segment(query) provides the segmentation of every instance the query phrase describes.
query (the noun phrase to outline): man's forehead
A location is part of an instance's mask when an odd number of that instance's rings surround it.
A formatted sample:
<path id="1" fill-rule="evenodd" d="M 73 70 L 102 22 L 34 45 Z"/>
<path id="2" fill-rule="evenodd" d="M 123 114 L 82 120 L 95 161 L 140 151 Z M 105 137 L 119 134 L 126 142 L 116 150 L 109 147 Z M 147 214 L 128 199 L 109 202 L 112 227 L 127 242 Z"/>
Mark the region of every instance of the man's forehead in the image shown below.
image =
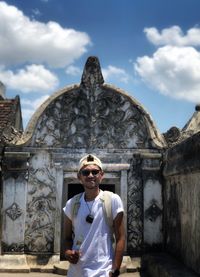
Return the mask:
<path id="1" fill-rule="evenodd" d="M 96 169 L 100 170 L 99 166 L 98 166 L 95 164 L 89 164 L 91 165 L 86 165 L 80 170 L 91 169 Z"/>

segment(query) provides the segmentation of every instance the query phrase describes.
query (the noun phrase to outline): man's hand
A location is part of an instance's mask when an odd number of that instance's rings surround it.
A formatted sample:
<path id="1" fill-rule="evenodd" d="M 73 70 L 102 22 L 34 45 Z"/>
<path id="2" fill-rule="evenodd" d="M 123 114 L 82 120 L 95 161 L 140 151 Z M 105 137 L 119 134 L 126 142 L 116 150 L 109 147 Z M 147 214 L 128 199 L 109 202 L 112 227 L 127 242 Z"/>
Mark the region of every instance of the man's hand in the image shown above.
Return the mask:
<path id="1" fill-rule="evenodd" d="M 78 261 L 80 256 L 80 251 L 74 250 L 66 250 L 65 252 L 65 256 L 66 260 L 73 264 L 77 264 Z"/>

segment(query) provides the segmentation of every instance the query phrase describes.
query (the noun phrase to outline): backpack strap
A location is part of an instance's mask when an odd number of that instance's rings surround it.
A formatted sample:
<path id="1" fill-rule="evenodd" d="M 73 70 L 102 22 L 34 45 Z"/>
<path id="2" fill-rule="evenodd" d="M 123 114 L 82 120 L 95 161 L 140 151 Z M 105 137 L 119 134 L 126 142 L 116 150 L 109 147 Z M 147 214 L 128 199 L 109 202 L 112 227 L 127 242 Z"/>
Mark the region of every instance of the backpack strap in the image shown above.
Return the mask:
<path id="1" fill-rule="evenodd" d="M 113 232 L 113 223 L 112 206 L 112 196 L 113 192 L 107 191 L 103 191 L 103 192 L 100 197 L 101 202 L 102 200 L 103 206 L 103 210 L 105 217 L 106 222 L 109 227 L 111 231 L 112 234 Z M 73 223 L 74 218 L 77 216 L 79 208 L 80 208 L 80 200 L 83 194 L 84 193 L 79 193 L 73 197 L 71 209 L 72 221 Z"/>
<path id="2" fill-rule="evenodd" d="M 73 222 L 73 219 L 77 216 L 79 208 L 80 208 L 80 200 L 83 194 L 84 193 L 78 193 L 80 194 L 75 195 L 72 200 L 71 212 L 72 220 Z"/>
<path id="3" fill-rule="evenodd" d="M 113 227 L 113 223 L 112 206 L 112 196 L 113 192 L 107 191 L 103 191 L 102 196 L 101 194 L 100 198 L 103 203 L 103 209 L 107 225 L 108 225 L 112 232 Z"/>

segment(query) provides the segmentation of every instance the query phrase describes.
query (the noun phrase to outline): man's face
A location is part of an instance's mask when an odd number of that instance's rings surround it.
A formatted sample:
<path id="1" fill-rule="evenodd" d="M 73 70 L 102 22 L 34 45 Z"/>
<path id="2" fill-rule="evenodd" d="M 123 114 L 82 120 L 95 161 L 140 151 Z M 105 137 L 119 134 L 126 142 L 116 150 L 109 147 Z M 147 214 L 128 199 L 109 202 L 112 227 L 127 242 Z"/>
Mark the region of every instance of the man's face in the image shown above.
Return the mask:
<path id="1" fill-rule="evenodd" d="M 102 180 L 104 175 L 102 170 L 96 165 L 88 165 L 84 167 L 83 167 L 78 174 L 78 177 L 81 183 L 85 189 L 93 189 L 97 187 L 98 187 Z"/>

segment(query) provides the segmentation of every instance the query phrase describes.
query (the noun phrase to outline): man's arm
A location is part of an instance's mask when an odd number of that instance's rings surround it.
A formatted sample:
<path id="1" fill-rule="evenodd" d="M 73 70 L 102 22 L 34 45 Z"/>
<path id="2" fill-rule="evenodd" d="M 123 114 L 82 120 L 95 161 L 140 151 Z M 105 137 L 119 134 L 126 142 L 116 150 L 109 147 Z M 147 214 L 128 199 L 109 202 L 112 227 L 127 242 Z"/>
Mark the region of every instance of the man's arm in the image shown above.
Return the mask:
<path id="1" fill-rule="evenodd" d="M 64 224 L 65 242 L 65 256 L 66 260 L 67 260 L 71 263 L 76 264 L 78 262 L 80 254 L 80 252 L 75 250 L 72 250 L 73 239 L 72 238 L 73 231 L 72 230 L 72 221 L 66 216 L 65 215 Z"/>
<path id="2" fill-rule="evenodd" d="M 114 269 L 112 270 L 120 269 L 120 268 L 122 261 L 125 245 L 125 236 L 124 219 L 123 221 L 124 214 L 123 212 L 119 212 L 113 222 L 114 224 L 114 231 L 116 242 L 115 251 L 112 268 Z M 111 273 L 110 276 L 113 276 Z"/>

